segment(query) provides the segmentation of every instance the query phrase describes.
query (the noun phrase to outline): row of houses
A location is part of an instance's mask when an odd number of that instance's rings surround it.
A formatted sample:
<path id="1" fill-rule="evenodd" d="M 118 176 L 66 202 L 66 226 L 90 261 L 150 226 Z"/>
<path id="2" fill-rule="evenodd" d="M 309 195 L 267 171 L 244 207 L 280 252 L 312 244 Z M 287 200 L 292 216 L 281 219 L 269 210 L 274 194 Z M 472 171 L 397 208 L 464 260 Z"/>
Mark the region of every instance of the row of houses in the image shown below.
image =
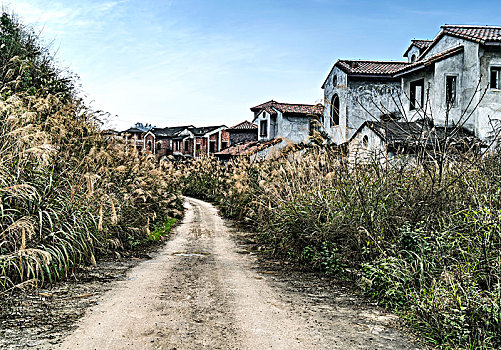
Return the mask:
<path id="1" fill-rule="evenodd" d="M 177 158 L 197 158 L 217 153 L 227 148 L 232 144 L 244 142 L 256 141 L 258 137 L 258 133 L 257 126 L 249 122 L 245 121 L 230 128 L 224 125 L 201 127 L 196 127 L 192 125 L 184 126 L 159 128 L 153 127 L 146 129 L 137 126 L 125 130 L 122 134 L 127 143 L 134 145 L 141 152 L 148 152 L 156 155 L 160 158 L 169 156 L 173 156 Z"/>
<path id="2" fill-rule="evenodd" d="M 196 127 L 192 125 L 184 126 L 160 128 L 150 126 L 144 127 L 141 123 L 121 133 L 128 143 L 133 145 L 141 152 L 148 152 L 156 155 L 160 158 L 170 156 L 177 158 L 197 158 L 210 155 L 214 155 L 222 159 L 226 159 L 237 156 L 258 154 L 264 157 L 272 151 L 290 143 L 300 143 L 306 141 L 315 127 L 314 121 L 322 118 L 324 111 L 323 104 L 313 105 L 280 103 L 272 100 L 251 108 L 254 118 L 252 122 L 244 121 L 230 128 L 224 125 L 201 127 Z"/>
<path id="3" fill-rule="evenodd" d="M 434 39 L 413 40 L 403 54 L 405 61 L 337 60 L 322 84 L 323 94 L 323 103 L 315 104 L 282 103 L 272 100 L 250 108 L 254 115 L 252 122 L 244 122 L 229 128 L 223 125 L 200 128 L 189 126 L 169 128 L 152 128 L 147 131 L 131 128 L 124 133 L 137 147 L 162 156 L 198 157 L 211 154 L 224 158 L 240 155 L 259 154 L 266 155 L 273 149 L 280 148 L 290 143 L 307 142 L 316 129 L 324 133 L 329 143 L 340 145 L 349 153 L 364 156 L 377 152 L 387 157 L 403 152 L 413 152 L 412 143 L 427 138 L 422 144 L 427 145 L 443 136 L 454 138 L 464 143 L 485 145 L 494 134 L 493 129 L 501 111 L 501 26 L 444 25 Z"/>

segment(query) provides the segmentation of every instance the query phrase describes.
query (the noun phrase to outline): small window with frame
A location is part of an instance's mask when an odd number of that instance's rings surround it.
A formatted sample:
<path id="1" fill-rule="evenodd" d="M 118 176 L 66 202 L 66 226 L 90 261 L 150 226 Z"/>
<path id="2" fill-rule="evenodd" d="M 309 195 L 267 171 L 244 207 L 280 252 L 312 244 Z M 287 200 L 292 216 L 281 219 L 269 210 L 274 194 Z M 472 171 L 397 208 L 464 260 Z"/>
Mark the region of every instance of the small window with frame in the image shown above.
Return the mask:
<path id="1" fill-rule="evenodd" d="M 499 67 L 491 67 L 490 72 L 490 88 L 492 89 L 501 90 L 501 67 L 497 66 Z"/>
<path id="2" fill-rule="evenodd" d="M 267 137 L 268 133 L 268 125 L 267 120 L 264 120 L 260 121 L 260 136 L 263 137 Z"/>
<path id="3" fill-rule="evenodd" d="M 418 109 L 423 107 L 424 103 L 424 79 L 419 79 L 421 80 L 414 81 L 410 83 L 410 110 L 413 110 Z"/>
<path id="4" fill-rule="evenodd" d="M 446 89 L 445 93 L 446 103 L 447 107 L 451 107 L 455 105 L 456 104 L 457 90 L 457 76 L 450 75 L 446 75 Z"/>

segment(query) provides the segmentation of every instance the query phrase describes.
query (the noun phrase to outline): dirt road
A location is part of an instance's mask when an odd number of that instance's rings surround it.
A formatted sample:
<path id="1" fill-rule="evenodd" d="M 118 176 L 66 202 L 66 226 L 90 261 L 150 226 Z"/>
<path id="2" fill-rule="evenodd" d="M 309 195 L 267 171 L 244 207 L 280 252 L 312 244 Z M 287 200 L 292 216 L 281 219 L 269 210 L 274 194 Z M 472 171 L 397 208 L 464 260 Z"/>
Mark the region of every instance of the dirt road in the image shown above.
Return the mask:
<path id="1" fill-rule="evenodd" d="M 59 347 L 63 349 L 302 349 L 417 349 L 403 334 L 388 326 L 396 319 L 370 306 L 359 307 L 346 302 L 347 296 L 330 297 L 321 293 L 298 293 L 290 284 L 278 282 L 272 274 L 260 273 L 252 256 L 238 253 L 238 245 L 230 238 L 234 233 L 218 215 L 217 210 L 207 203 L 193 199 L 186 199 L 187 212 L 183 223 L 175 229 L 172 239 L 151 260 L 143 262 L 131 270 L 126 280 L 118 282 L 79 322 L 78 327 Z"/>

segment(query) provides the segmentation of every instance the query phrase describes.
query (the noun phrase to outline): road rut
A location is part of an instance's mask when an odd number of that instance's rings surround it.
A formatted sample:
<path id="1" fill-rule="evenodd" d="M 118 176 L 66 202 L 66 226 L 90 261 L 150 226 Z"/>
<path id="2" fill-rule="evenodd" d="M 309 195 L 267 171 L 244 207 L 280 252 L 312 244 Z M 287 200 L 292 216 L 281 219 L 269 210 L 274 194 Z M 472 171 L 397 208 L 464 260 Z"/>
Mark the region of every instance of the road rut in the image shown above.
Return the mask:
<path id="1" fill-rule="evenodd" d="M 275 282 L 272 276 L 260 273 L 253 267 L 257 264 L 251 256 L 237 253 L 238 247 L 230 236 L 236 233 L 227 226 L 214 207 L 200 200 L 187 198 L 185 204 L 187 210 L 183 222 L 173 232 L 172 238 L 152 259 L 141 263 L 130 271 L 126 280 L 117 282 L 113 289 L 104 294 L 99 302 L 79 321 L 77 329 L 58 346 L 62 349 L 304 349 L 414 349 L 418 348 L 406 336 L 390 326 L 396 317 L 368 307 L 362 308 L 332 303 L 320 304 L 307 295 L 291 291 L 286 287 Z"/>

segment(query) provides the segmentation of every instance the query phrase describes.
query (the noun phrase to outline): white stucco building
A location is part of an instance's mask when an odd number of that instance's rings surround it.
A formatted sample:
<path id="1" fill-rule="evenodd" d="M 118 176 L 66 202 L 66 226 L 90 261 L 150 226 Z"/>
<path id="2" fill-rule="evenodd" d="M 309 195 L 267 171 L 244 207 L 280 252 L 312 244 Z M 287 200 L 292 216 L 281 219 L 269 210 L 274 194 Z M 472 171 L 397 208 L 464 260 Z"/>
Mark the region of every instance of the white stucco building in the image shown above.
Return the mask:
<path id="1" fill-rule="evenodd" d="M 425 120 L 426 128 L 437 128 L 459 126 L 462 131 L 488 143 L 497 119 L 501 118 L 501 27 L 491 26 L 445 25 L 433 40 L 412 40 L 411 44 L 404 54 L 408 61 L 396 62 L 338 60 L 329 73 L 322 87 L 324 91 L 324 128 L 335 144 L 345 144 L 362 135 L 363 128 L 367 138 L 358 143 L 357 148 L 363 147 L 379 149 L 388 145 L 389 132 L 385 133 L 384 123 L 391 122 L 392 127 L 399 127 L 395 121 L 413 123 Z M 383 131 L 377 135 L 369 135 L 377 125 L 368 123 L 379 123 L 379 129 Z M 408 128 L 409 133 L 420 130 L 416 123 L 416 128 Z"/>

